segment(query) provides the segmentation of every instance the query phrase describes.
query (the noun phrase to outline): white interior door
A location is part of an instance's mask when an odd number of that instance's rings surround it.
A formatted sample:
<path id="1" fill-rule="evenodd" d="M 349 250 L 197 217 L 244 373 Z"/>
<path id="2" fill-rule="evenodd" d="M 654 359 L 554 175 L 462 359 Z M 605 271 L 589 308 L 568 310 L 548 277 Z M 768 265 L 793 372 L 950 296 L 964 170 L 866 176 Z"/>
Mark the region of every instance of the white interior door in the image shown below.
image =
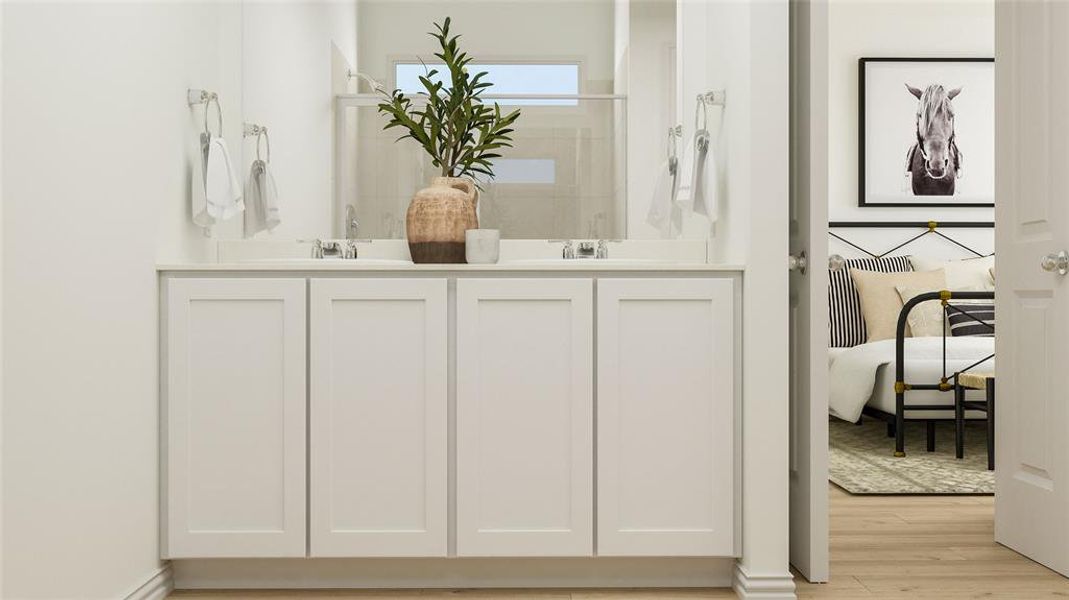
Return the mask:
<path id="1" fill-rule="evenodd" d="M 997 4 L 996 33 L 996 132 L 997 146 L 996 259 L 998 318 L 996 341 L 996 540 L 1063 574 L 1069 575 L 1069 389 L 1064 367 L 1069 363 L 1069 284 L 1057 257 L 1069 247 L 1069 182 L 1064 173 L 1069 160 L 1069 40 L 1069 4 L 1057 2 L 1003 2 Z"/>
<path id="2" fill-rule="evenodd" d="M 790 253 L 798 258 L 805 252 L 806 268 L 795 265 L 790 280 L 790 563 L 810 582 L 828 581 L 828 466 L 827 351 L 828 345 L 827 250 L 827 5 L 822 2 L 792 2 L 792 100 L 791 113 L 792 171 L 790 213 Z"/>

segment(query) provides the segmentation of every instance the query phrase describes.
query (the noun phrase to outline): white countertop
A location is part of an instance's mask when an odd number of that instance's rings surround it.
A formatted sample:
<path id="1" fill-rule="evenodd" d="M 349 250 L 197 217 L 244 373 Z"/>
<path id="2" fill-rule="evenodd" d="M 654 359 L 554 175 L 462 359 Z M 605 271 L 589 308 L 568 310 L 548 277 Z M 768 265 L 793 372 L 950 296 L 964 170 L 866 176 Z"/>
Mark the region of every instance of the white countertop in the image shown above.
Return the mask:
<path id="1" fill-rule="evenodd" d="M 460 264 L 427 264 L 366 262 L 337 259 L 307 260 L 273 260 L 220 263 L 191 263 L 159 264 L 156 271 L 168 273 L 179 272 L 415 272 L 711 272 L 740 272 L 745 269 L 742 265 L 673 262 L 663 261 L 566 261 L 520 261 L 478 265 Z"/>
<path id="2" fill-rule="evenodd" d="M 546 240 L 501 240 L 500 261 L 496 264 L 414 264 L 410 262 L 407 241 L 400 239 L 388 239 L 359 244 L 360 258 L 355 260 L 337 258 L 311 259 L 311 243 L 282 240 L 220 240 L 213 260 L 194 262 L 173 261 L 157 264 L 157 271 L 167 273 L 227 272 L 238 273 L 364 273 L 491 273 L 495 272 L 558 273 L 636 272 L 641 273 L 736 273 L 744 271 L 744 266 L 710 261 L 707 240 L 632 240 L 614 241 L 609 245 L 610 257 L 603 259 L 588 258 L 560 259 L 560 243 Z"/>

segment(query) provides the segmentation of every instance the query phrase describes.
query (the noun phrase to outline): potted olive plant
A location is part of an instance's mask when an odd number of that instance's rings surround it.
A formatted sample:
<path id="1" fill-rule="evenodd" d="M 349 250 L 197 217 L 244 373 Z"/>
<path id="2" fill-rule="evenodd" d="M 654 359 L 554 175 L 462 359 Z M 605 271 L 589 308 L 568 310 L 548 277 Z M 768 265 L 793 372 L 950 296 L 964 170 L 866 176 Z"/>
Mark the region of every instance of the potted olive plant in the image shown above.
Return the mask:
<path id="1" fill-rule="evenodd" d="M 407 236 L 412 259 L 417 263 L 465 263 L 465 230 L 479 228 L 476 210 L 478 189 L 475 177 L 494 178 L 492 159 L 500 158 L 499 149 L 512 147 L 511 127 L 520 115 L 519 109 L 503 116 L 499 104 L 487 105 L 481 99 L 482 92 L 494 85 L 485 79 L 487 72 L 471 74 L 465 69 L 473 58 L 458 48 L 458 35 L 450 35 L 451 19 L 446 18 L 442 24 L 434 23 L 436 31 L 429 34 L 437 40 L 441 50 L 434 55 L 445 65 L 441 78 L 437 69 L 432 69 L 419 79 L 424 89 L 418 95 L 419 103 L 399 90 L 384 94 L 385 98 L 377 110 L 390 118 L 384 129 L 401 128 L 405 133 L 397 141 L 410 138 L 421 145 L 441 174 L 433 179 L 430 186 L 416 193 L 408 209 L 406 220 Z"/>

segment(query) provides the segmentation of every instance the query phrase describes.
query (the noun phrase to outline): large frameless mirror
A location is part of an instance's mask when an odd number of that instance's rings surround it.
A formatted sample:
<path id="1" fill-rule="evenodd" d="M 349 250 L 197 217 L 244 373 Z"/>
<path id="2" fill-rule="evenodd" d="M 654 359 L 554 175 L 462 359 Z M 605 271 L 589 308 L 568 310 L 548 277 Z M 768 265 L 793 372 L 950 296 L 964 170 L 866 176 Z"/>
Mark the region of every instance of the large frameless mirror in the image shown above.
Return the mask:
<path id="1" fill-rule="evenodd" d="M 468 73 L 486 72 L 483 81 L 494 84 L 480 93 L 484 104 L 499 104 L 504 113 L 519 109 L 509 144 L 495 150 L 490 169 L 494 177 L 478 174 L 480 227 L 499 229 L 504 239 L 628 238 L 629 222 L 641 221 L 649 202 L 628 202 L 629 193 L 644 189 L 667 152 L 665 132 L 677 123 L 676 0 L 502 0 L 436 1 L 356 0 L 349 2 L 295 3 L 243 2 L 242 85 L 244 121 L 268 128 L 272 146 L 272 169 L 286 213 L 275 236 L 289 238 L 331 237 L 404 238 L 406 210 L 414 194 L 442 172 L 422 145 L 397 128 L 383 130 L 390 118 L 377 108 L 394 89 L 402 90 L 417 106 L 426 92 L 420 76 L 439 81 L 444 70 L 438 40 L 428 34 L 448 16 L 461 50 L 471 55 Z M 245 159 L 255 153 L 255 142 L 246 140 Z"/>

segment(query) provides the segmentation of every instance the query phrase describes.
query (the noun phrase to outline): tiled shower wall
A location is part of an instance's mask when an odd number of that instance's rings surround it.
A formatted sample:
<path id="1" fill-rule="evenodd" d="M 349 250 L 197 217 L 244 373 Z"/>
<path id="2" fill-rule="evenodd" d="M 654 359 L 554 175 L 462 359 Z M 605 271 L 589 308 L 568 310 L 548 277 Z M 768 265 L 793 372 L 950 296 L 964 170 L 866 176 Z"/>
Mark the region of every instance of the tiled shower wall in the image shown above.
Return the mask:
<path id="1" fill-rule="evenodd" d="M 501 229 L 502 237 L 516 239 L 579 238 L 625 238 L 623 213 L 626 209 L 625 189 L 618 183 L 627 179 L 615 170 L 614 153 L 626 151 L 624 132 L 613 123 L 625 122 L 626 101 L 606 99 L 580 100 L 576 106 L 521 106 L 521 117 L 517 122 L 513 148 L 502 151 L 508 159 L 548 159 L 554 161 L 553 183 L 485 182 L 480 199 L 480 227 Z M 356 207 L 361 237 L 382 238 L 404 238 L 404 217 L 411 197 L 438 173 L 415 140 L 394 141 L 403 133 L 397 129 L 382 131 L 385 120 L 372 106 L 350 109 L 345 118 L 357 120 L 356 170 L 342 170 L 343 186 L 352 196 L 339 204 L 351 203 Z"/>

